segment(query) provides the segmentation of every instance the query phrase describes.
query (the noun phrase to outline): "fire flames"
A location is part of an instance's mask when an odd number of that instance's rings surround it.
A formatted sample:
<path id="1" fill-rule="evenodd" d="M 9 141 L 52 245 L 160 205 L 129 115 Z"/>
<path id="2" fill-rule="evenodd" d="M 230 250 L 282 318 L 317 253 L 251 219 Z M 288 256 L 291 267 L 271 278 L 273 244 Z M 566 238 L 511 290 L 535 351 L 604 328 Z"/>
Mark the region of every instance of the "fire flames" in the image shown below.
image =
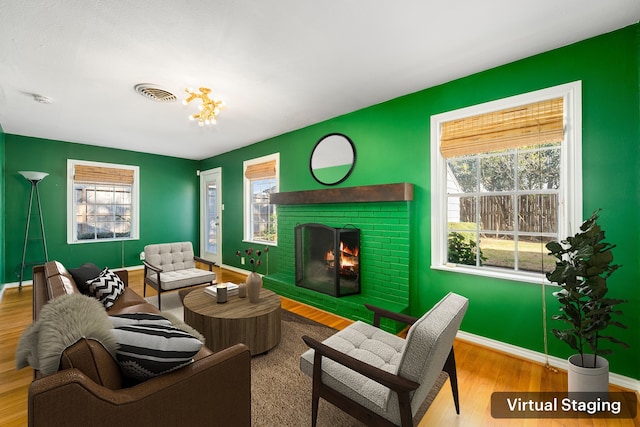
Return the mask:
<path id="1" fill-rule="evenodd" d="M 359 268 L 359 248 L 351 248 L 347 246 L 341 240 L 340 245 L 340 262 L 339 269 L 340 275 L 348 276 L 357 275 Z M 333 250 L 326 251 L 325 261 L 329 269 L 334 269 L 335 257 Z"/>

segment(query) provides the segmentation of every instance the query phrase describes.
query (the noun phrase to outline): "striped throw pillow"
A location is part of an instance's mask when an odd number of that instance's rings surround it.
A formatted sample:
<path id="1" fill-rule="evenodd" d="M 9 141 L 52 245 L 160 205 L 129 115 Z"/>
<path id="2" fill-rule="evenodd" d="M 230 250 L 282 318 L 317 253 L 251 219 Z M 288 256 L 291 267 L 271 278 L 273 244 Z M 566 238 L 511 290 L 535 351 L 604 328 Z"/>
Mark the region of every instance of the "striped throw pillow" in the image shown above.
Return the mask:
<path id="1" fill-rule="evenodd" d="M 203 345 L 198 339 L 186 332 L 171 326 L 156 324 L 137 324 L 117 327 L 113 329 L 114 334 L 119 345 L 116 355 L 117 360 L 124 374 L 135 379 L 144 380 L 166 373 L 187 365 L 192 362 L 195 355 Z"/>
<path id="2" fill-rule="evenodd" d="M 170 320 L 158 314 L 141 312 L 137 312 L 135 313 L 127 313 L 110 315 L 109 317 L 113 324 L 114 328 L 131 325 L 150 324 L 154 325 L 156 324 L 168 326 L 173 326 Z"/>

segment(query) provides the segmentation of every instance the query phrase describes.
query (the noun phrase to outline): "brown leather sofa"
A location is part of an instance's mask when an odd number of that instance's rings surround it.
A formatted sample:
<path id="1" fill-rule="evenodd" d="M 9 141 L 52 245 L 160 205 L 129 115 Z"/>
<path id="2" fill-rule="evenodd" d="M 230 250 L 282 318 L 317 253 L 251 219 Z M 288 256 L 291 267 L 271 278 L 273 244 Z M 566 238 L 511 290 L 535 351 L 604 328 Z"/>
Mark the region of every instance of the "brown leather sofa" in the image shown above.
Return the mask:
<path id="1" fill-rule="evenodd" d="M 92 339 L 81 339 L 63 352 L 58 372 L 44 377 L 36 371 L 28 395 L 29 426 L 133 426 L 251 426 L 250 369 L 250 351 L 245 345 L 239 344 L 216 353 L 203 346 L 192 363 L 179 369 L 136 384 L 129 384 L 123 376 L 117 363 L 103 346 Z M 33 284 L 33 319 L 37 320 L 40 309 L 49 300 L 68 293 L 79 291 L 71 275 L 61 263 L 54 261 L 34 267 Z M 158 313 L 158 309 L 148 303 L 127 286 L 112 308 L 107 310 L 109 314 L 144 312 Z M 127 270 L 115 271 L 126 284 L 128 277 Z"/>

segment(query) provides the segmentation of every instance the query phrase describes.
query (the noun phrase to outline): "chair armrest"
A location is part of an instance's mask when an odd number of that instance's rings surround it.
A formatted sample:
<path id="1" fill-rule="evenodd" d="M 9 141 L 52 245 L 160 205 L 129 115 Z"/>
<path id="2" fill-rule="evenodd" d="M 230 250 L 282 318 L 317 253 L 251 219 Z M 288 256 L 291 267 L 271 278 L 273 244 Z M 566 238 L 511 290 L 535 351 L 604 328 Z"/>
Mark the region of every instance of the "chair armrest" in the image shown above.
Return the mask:
<path id="1" fill-rule="evenodd" d="M 418 320 L 417 318 L 400 313 L 393 312 L 385 309 L 368 304 L 365 304 L 365 307 L 374 313 L 374 319 L 373 326 L 378 327 L 380 326 L 380 318 L 383 317 L 401 322 L 407 325 L 412 325 Z"/>
<path id="2" fill-rule="evenodd" d="M 147 268 L 157 273 L 163 272 L 163 269 L 159 267 L 157 267 L 151 264 L 146 261 L 142 261 L 146 268 Z"/>
<path id="3" fill-rule="evenodd" d="M 67 426 L 90 425 L 100 427 L 113 426 L 114 422 L 120 427 L 147 425 L 162 426 L 189 425 L 250 426 L 251 420 L 251 358 L 249 349 L 242 343 L 218 352 L 208 355 L 178 370 L 152 378 L 132 387 L 114 390 L 96 384 L 77 369 L 67 369 L 34 381 L 29 388 L 29 426 L 51 425 L 52 414 L 65 414 L 55 419 L 56 426 Z M 223 413 L 224 417 L 211 415 Z"/>
<path id="4" fill-rule="evenodd" d="M 322 356 L 326 357 L 371 379 L 397 392 L 409 392 L 418 388 L 420 384 L 402 377 L 390 373 L 368 364 L 330 347 L 306 335 L 301 337 L 307 345 L 315 351 L 314 360 L 314 374 L 316 370 L 316 366 L 320 366 Z"/>
<path id="5" fill-rule="evenodd" d="M 215 262 L 210 261 L 200 257 L 194 256 L 194 260 L 201 263 L 208 265 L 209 269 L 209 271 L 214 271 L 211 269 L 215 266 L 216 266 Z"/>

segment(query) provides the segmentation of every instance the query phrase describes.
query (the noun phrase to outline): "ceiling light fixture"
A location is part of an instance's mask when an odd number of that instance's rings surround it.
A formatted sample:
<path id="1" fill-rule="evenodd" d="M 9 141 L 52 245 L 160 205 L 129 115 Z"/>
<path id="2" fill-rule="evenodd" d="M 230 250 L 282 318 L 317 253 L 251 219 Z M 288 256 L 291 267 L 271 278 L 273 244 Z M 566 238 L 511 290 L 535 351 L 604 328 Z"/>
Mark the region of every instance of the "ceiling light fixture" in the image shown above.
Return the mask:
<path id="1" fill-rule="evenodd" d="M 183 102 L 184 106 L 196 99 L 200 99 L 203 103 L 199 106 L 200 112 L 189 116 L 189 120 L 198 120 L 199 126 L 214 124 L 216 123 L 216 116 L 224 107 L 223 101 L 213 99 L 209 97 L 211 89 L 204 87 L 199 88 L 200 93 L 196 93 L 190 88 L 185 89 L 185 92 L 189 95 Z"/>

